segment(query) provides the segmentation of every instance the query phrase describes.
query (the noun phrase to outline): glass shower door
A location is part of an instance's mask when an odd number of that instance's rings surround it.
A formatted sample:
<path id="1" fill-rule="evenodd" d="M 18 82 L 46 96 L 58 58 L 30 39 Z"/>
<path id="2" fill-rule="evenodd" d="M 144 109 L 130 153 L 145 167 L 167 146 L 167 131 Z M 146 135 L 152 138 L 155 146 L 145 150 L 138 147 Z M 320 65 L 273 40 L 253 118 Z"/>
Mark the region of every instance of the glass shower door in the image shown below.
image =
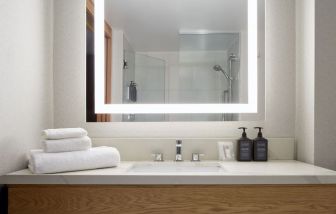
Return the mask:
<path id="1" fill-rule="evenodd" d="M 162 104 L 166 103 L 165 96 L 165 75 L 166 63 L 164 60 L 142 54 L 136 54 L 135 61 L 135 82 L 137 86 L 137 104 Z M 165 114 L 137 114 L 133 120 L 139 122 L 152 121 L 165 121 Z"/>

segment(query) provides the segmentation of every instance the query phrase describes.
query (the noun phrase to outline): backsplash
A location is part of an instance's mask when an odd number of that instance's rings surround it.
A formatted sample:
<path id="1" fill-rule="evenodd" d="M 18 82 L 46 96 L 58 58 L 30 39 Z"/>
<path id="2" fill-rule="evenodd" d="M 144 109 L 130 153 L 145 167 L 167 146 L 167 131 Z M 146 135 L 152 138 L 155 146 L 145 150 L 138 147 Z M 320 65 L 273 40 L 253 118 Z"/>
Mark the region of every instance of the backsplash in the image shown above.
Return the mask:
<path id="1" fill-rule="evenodd" d="M 152 160 L 152 153 L 163 153 L 164 157 L 164 160 L 174 160 L 176 149 L 176 139 L 172 138 L 140 138 L 136 139 L 118 138 L 93 138 L 93 146 L 112 146 L 117 148 L 120 152 L 122 161 L 145 161 Z M 200 153 L 204 154 L 203 160 L 218 160 L 218 154 L 217 141 L 230 141 L 234 142 L 234 147 L 236 147 L 236 139 L 224 138 L 199 138 L 195 139 L 191 138 L 180 138 L 182 141 L 182 154 L 185 161 L 191 160 L 192 153 Z M 269 160 L 291 160 L 295 159 L 295 142 L 293 138 L 269 138 Z"/>

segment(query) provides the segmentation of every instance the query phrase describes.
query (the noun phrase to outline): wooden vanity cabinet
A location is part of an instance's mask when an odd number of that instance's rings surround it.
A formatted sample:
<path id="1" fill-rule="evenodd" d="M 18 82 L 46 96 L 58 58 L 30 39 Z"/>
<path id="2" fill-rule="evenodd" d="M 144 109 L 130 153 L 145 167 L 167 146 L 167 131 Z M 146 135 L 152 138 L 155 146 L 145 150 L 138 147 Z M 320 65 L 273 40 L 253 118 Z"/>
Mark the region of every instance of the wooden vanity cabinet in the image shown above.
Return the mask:
<path id="1" fill-rule="evenodd" d="M 148 214 L 155 213 L 162 214 L 167 213 L 171 214 L 178 213 L 184 214 L 241 213 L 257 213 L 261 214 L 266 213 L 306 213 L 318 214 L 327 213 L 336 213 L 336 185 L 8 185 L 9 208 L 9 214 L 128 214 Z"/>

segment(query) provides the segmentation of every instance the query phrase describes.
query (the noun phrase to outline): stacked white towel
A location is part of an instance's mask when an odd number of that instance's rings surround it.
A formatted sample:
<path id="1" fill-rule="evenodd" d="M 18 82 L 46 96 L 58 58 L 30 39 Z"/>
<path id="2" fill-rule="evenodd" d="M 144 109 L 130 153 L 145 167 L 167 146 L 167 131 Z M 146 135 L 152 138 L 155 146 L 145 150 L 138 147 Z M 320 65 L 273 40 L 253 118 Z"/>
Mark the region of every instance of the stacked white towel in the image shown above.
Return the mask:
<path id="1" fill-rule="evenodd" d="M 87 135 L 87 131 L 81 128 L 72 128 L 68 129 L 50 129 L 42 131 L 45 139 L 42 143 L 43 147 L 43 150 L 31 150 L 28 156 L 29 162 L 29 169 L 34 173 L 41 174 L 84 170 L 100 168 L 113 167 L 117 166 L 120 162 L 120 155 L 117 149 L 110 147 L 100 147 L 92 148 L 91 140 Z"/>
<path id="2" fill-rule="evenodd" d="M 96 147 L 86 151 L 65 152 L 61 153 L 46 153 L 41 150 L 34 150 L 30 152 L 29 159 L 29 168 L 33 173 L 40 174 L 55 173 L 71 171 L 76 171 L 94 169 L 101 168 L 114 167 L 119 165 L 120 161 L 120 155 L 117 149 L 110 147 Z"/>
<path id="3" fill-rule="evenodd" d="M 44 135 L 46 139 L 53 140 L 71 138 L 80 138 L 88 135 L 87 131 L 81 128 L 64 128 L 62 129 L 48 129 L 43 131 L 42 134 L 43 135 Z"/>
<path id="4" fill-rule="evenodd" d="M 52 129 L 44 130 L 43 132 L 43 136 L 47 139 L 42 142 L 44 152 L 51 153 L 58 152 L 62 152 L 81 151 L 90 149 L 92 146 L 91 140 L 87 135 L 87 131 L 81 128 L 70 128 L 66 129 Z"/>
<path id="5" fill-rule="evenodd" d="M 81 138 L 73 138 L 54 140 L 44 140 L 42 143 L 43 148 L 44 152 L 51 153 L 63 152 L 80 151 L 87 150 L 91 148 L 92 146 L 91 139 L 87 136 L 85 136 Z"/>

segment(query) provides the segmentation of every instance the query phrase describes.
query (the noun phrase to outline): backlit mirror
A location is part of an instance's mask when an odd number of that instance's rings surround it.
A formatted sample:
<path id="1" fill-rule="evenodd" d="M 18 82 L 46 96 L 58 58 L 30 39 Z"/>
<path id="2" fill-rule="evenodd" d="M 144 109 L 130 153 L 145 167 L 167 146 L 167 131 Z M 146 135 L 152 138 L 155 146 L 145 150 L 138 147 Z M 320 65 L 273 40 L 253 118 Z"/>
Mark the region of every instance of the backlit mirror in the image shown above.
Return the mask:
<path id="1" fill-rule="evenodd" d="M 263 97 L 264 91 L 264 84 L 257 81 L 263 80 L 264 70 L 264 0 L 95 0 L 87 0 L 87 122 L 96 122 L 195 121 L 227 121 L 250 120 L 261 114 L 259 106 L 264 104 L 257 97 Z"/>

